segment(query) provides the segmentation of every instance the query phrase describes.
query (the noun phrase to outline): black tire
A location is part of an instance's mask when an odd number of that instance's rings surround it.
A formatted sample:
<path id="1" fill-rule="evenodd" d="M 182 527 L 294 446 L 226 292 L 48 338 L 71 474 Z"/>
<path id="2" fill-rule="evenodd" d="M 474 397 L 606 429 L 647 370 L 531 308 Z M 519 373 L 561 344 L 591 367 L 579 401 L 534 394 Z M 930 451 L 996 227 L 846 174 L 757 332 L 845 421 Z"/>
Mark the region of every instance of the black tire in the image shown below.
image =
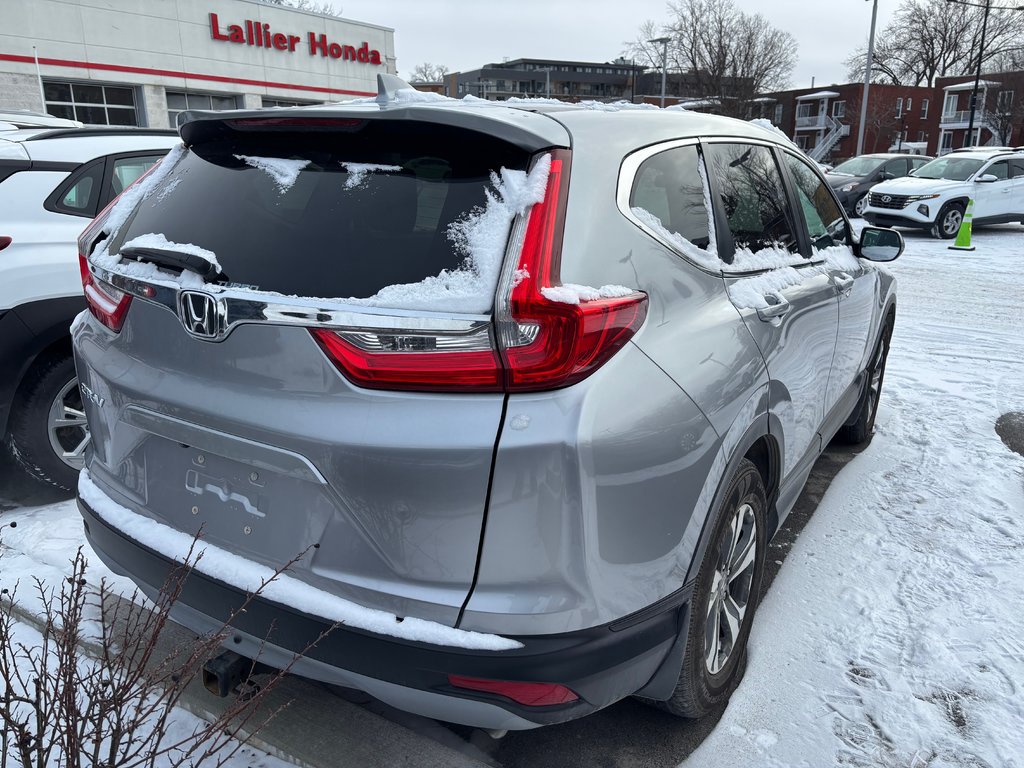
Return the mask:
<path id="1" fill-rule="evenodd" d="M 692 718 L 702 717 L 729 698 L 741 679 L 746 666 L 746 645 L 760 593 L 767 544 L 766 515 L 767 502 L 762 478 L 755 465 L 744 458 L 730 482 L 722 501 L 715 513 L 712 537 L 699 569 L 686 628 L 686 643 L 680 678 L 673 695 L 666 701 L 648 702 L 676 716 Z M 712 615 L 714 591 L 721 596 L 723 588 L 735 607 L 743 602 L 744 608 L 738 622 L 738 632 L 726 647 L 727 624 Z M 745 541 L 753 546 L 753 557 L 748 566 L 732 574 L 722 566 L 739 545 L 741 554 L 746 552 Z M 743 518 L 737 546 L 732 542 L 733 520 Z M 719 653 L 715 654 L 710 646 L 712 635 L 717 635 Z M 710 666 L 712 656 L 720 667 L 714 672 Z"/>
<path id="2" fill-rule="evenodd" d="M 56 399 L 63 392 L 62 402 L 73 406 L 76 411 L 81 411 L 82 405 L 73 358 L 66 354 L 43 358 L 28 372 L 19 390 L 11 411 L 7 444 L 10 453 L 21 468 L 36 479 L 55 487 L 70 491 L 76 489 L 79 469 L 64 460 L 50 441 L 51 408 L 57 408 Z M 58 427 L 53 439 L 68 449 L 79 445 L 83 435 L 88 435 L 85 427 Z"/>
<path id="3" fill-rule="evenodd" d="M 876 419 L 887 358 L 894 326 L 894 319 L 891 314 L 887 319 L 872 356 L 866 375 L 866 385 L 851 417 L 855 417 L 853 421 L 840 428 L 837 437 L 842 442 L 853 445 L 863 444 L 869 439 L 873 432 Z"/>
<path id="4" fill-rule="evenodd" d="M 940 210 L 934 224 L 931 229 L 931 236 L 942 239 L 952 239 L 956 237 L 964 215 L 965 207 L 962 203 L 956 202 L 952 202 L 944 205 Z"/>

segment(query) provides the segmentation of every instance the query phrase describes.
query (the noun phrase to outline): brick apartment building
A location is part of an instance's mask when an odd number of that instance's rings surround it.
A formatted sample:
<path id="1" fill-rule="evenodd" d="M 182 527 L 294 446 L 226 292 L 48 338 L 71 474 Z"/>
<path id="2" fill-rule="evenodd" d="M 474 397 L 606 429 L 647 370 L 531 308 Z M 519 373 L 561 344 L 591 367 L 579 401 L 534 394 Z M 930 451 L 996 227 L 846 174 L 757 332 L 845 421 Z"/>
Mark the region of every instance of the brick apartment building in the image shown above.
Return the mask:
<path id="1" fill-rule="evenodd" d="M 794 139 L 797 145 L 809 152 L 817 149 L 819 159 L 842 159 L 856 155 L 863 84 L 843 84 L 814 89 L 808 88 L 766 94 L 754 100 L 751 106 L 751 117 L 762 117 L 768 119 Z M 939 111 L 934 88 L 872 84 L 870 89 L 865 126 L 864 153 L 884 152 L 907 143 L 914 147 L 934 145 L 938 133 L 933 120 Z"/>
<path id="2" fill-rule="evenodd" d="M 1024 146 L 1024 70 L 983 75 L 979 85 L 974 127 L 974 144 L 1004 146 Z M 940 154 L 964 146 L 967 140 L 970 103 L 975 78 L 962 76 L 937 79 L 936 87 L 937 98 L 942 98 L 942 108 L 938 118 L 936 151 Z"/>

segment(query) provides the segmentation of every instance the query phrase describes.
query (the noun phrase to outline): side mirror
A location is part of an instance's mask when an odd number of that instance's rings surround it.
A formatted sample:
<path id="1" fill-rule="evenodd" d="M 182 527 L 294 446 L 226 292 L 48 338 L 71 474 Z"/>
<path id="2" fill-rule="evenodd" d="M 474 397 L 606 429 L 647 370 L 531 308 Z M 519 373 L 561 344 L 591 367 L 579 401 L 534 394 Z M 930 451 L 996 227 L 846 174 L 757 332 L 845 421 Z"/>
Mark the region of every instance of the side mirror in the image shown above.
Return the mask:
<path id="1" fill-rule="evenodd" d="M 883 180 L 891 180 L 897 178 L 896 174 L 889 171 L 883 171 L 881 175 Z"/>
<path id="2" fill-rule="evenodd" d="M 856 254 L 861 257 L 873 262 L 891 262 L 900 256 L 904 249 L 904 242 L 901 234 L 893 229 L 873 227 L 865 227 L 861 232 L 860 241 L 857 247 Z"/>
<path id="3" fill-rule="evenodd" d="M 984 174 L 980 176 L 974 181 L 981 183 L 991 183 L 999 181 L 999 178 L 993 174 Z"/>

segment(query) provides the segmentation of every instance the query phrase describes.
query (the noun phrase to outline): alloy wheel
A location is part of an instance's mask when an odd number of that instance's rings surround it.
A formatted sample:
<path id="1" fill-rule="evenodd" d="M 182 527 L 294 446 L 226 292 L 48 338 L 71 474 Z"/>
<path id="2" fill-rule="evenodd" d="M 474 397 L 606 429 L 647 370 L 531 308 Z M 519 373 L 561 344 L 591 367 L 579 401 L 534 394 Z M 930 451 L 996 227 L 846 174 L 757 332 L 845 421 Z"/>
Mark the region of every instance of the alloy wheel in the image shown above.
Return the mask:
<path id="1" fill-rule="evenodd" d="M 859 198 L 855 204 L 854 209 L 855 213 L 858 217 L 862 217 L 865 209 L 867 205 L 867 195 L 864 195 Z"/>
<path id="2" fill-rule="evenodd" d="M 753 598 L 751 587 L 753 582 L 757 547 L 757 523 L 753 508 L 748 504 L 742 504 L 734 512 L 724 532 L 719 548 L 719 557 L 710 584 L 705 623 L 705 666 L 712 675 L 717 674 L 726 666 L 738 644 L 743 622 Z"/>
<path id="3" fill-rule="evenodd" d="M 943 218 L 942 225 L 944 233 L 950 236 L 955 235 L 958 231 L 963 220 L 963 215 L 959 210 L 954 208 L 949 210 Z"/>
<path id="4" fill-rule="evenodd" d="M 80 390 L 76 377 L 63 386 L 55 397 L 50 407 L 47 422 L 47 431 L 50 444 L 55 454 L 68 466 L 78 471 L 84 467 L 84 454 L 90 438 Z"/>

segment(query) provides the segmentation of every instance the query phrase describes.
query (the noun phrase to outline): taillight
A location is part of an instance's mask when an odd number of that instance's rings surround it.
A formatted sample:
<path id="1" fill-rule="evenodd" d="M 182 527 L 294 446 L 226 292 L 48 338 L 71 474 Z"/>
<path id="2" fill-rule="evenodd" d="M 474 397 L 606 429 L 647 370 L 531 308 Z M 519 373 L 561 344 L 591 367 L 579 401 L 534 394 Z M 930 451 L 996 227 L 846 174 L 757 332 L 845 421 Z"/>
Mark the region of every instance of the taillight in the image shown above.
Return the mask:
<path id="1" fill-rule="evenodd" d="M 78 246 L 81 278 L 88 307 L 93 315 L 107 327 L 116 332 L 121 330 L 132 298 L 130 294 L 123 292 L 92 274 L 89 267 L 88 258 L 104 234 L 104 227 L 118 201 L 131 189 L 139 184 L 163 163 L 161 159 L 119 194 L 94 218 L 78 237 Z"/>
<path id="2" fill-rule="evenodd" d="M 83 289 L 91 313 L 103 324 L 115 332 L 120 332 L 133 296 L 121 291 L 110 284 L 98 278 L 91 273 L 86 256 L 80 252 L 79 257 Z"/>
<path id="3" fill-rule="evenodd" d="M 454 687 L 500 695 L 526 706 L 549 706 L 569 703 L 578 700 L 577 694 L 562 684 L 492 680 L 449 674 L 448 681 Z"/>
<path id="4" fill-rule="evenodd" d="M 527 225 L 517 273 L 521 279 L 514 281 L 508 299 L 499 299 L 498 322 L 508 391 L 527 391 L 560 388 L 580 381 L 606 362 L 636 333 L 646 316 L 647 295 L 639 291 L 620 296 L 570 303 L 553 299 L 551 289 L 560 285 L 560 259 L 568 189 L 570 152 L 556 149 L 553 153 L 544 201 L 532 207 Z"/>
<path id="5" fill-rule="evenodd" d="M 472 334 L 310 330 L 316 341 L 345 376 L 360 387 L 395 390 L 465 392 L 531 391 L 561 388 L 584 379 L 613 356 L 641 326 L 646 315 L 647 297 L 643 292 L 615 291 L 607 297 L 592 289 L 581 291 L 597 295 L 572 304 L 580 287 L 561 288 L 560 261 L 571 153 L 567 150 L 553 150 L 544 200 L 532 206 L 526 223 L 519 262 L 498 300 L 496 342 L 486 330 Z"/>

